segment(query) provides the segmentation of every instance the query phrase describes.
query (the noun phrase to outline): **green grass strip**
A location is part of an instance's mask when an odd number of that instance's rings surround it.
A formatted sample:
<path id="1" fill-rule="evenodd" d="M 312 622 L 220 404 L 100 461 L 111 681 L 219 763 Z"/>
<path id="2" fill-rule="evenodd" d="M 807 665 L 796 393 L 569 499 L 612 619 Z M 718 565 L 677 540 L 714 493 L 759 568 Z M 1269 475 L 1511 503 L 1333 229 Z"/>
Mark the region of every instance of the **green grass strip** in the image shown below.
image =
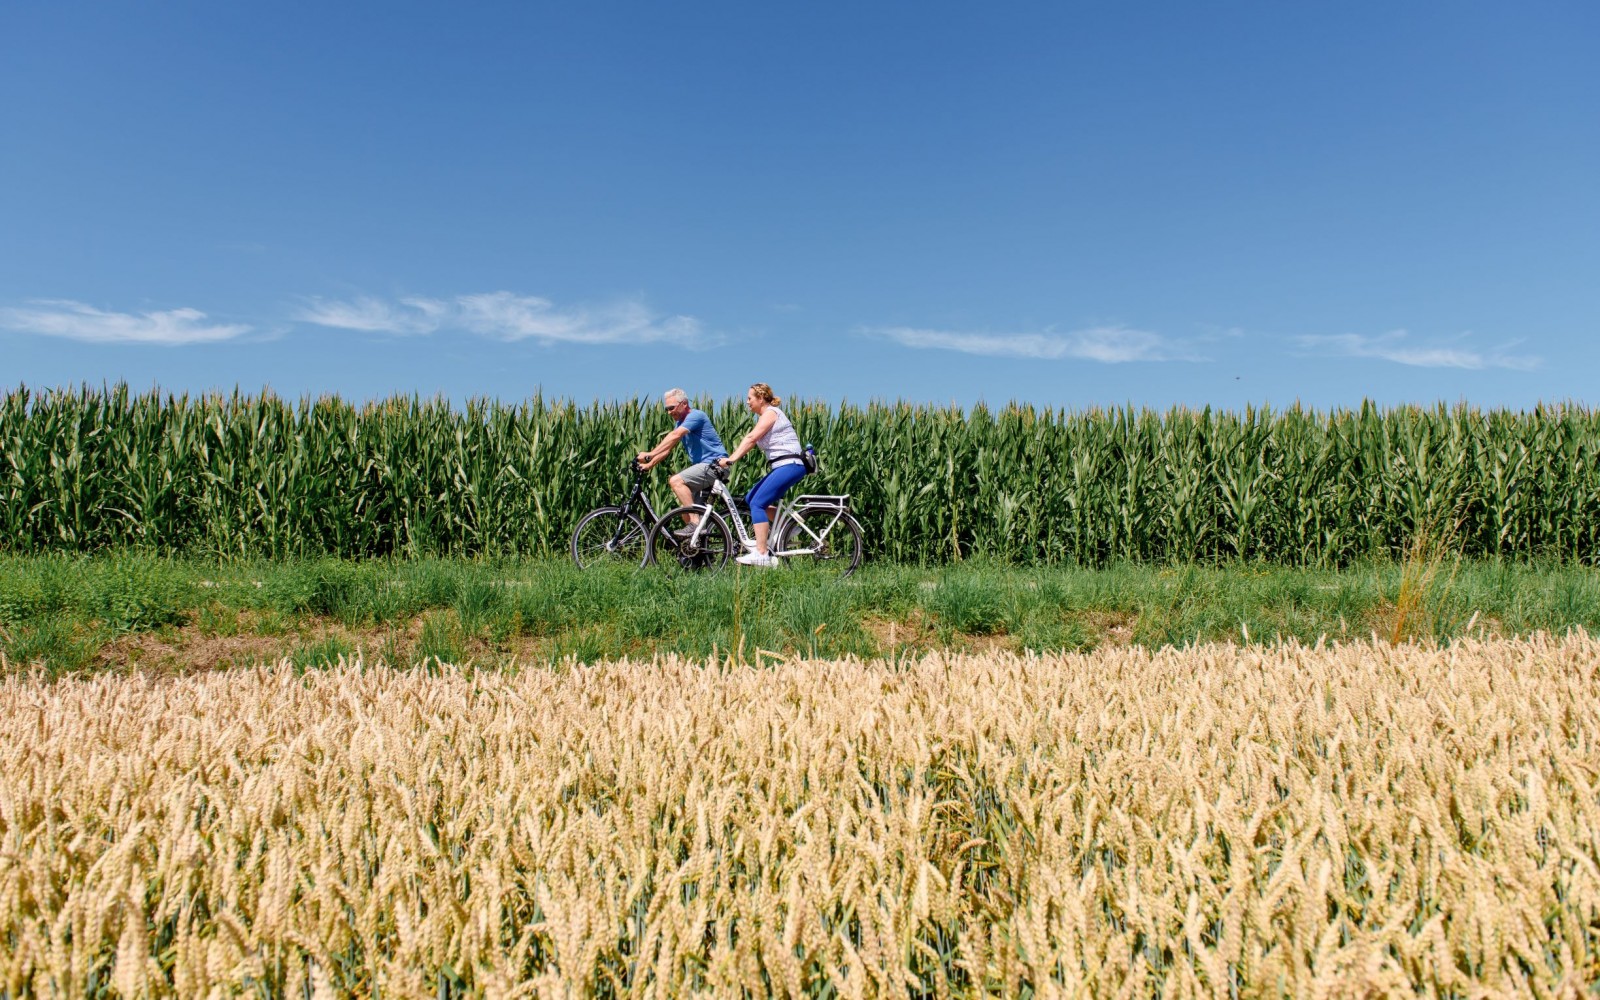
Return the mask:
<path id="1" fill-rule="evenodd" d="M 355 652 L 392 662 L 602 659 L 739 652 L 743 655 L 880 656 L 940 649 L 1089 650 L 1105 644 L 1176 645 L 1221 641 L 1260 643 L 1368 638 L 1444 641 L 1470 632 L 1510 635 L 1600 628 L 1600 572 L 1571 564 L 1439 563 L 1425 568 L 1390 562 L 1332 571 L 1262 566 L 1199 567 L 1021 568 L 970 562 L 941 569 L 871 563 L 845 582 L 787 570 L 729 570 L 717 576 L 671 580 L 650 569 L 615 568 L 581 571 L 560 561 L 426 560 L 209 562 L 127 555 L 0 557 L 0 648 L 14 669 L 37 664 L 52 672 L 127 667 L 145 646 L 168 650 L 169 666 L 185 667 L 184 651 L 201 639 L 235 644 L 258 658 L 286 656 L 309 669 Z"/>

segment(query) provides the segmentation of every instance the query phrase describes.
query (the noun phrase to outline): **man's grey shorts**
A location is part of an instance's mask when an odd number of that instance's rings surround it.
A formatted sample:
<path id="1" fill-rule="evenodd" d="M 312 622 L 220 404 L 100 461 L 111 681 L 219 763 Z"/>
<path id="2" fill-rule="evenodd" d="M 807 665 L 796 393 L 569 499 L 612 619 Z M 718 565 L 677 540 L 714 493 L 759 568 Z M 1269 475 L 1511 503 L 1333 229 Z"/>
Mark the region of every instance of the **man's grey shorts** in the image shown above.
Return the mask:
<path id="1" fill-rule="evenodd" d="M 687 467 L 676 474 L 690 489 L 695 502 L 699 503 L 704 502 L 706 496 L 709 492 L 714 481 L 713 461 L 697 463 Z"/>

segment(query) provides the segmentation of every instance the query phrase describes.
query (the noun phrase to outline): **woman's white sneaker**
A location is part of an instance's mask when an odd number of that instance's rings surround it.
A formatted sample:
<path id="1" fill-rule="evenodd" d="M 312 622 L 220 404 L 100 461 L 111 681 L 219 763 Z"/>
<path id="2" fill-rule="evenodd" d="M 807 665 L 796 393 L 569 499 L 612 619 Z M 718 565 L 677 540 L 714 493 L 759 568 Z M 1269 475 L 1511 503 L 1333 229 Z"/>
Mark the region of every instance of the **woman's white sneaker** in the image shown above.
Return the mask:
<path id="1" fill-rule="evenodd" d="M 778 565 L 778 559 L 770 554 L 751 551 L 738 556 L 736 560 L 739 564 L 762 567 L 774 567 Z"/>

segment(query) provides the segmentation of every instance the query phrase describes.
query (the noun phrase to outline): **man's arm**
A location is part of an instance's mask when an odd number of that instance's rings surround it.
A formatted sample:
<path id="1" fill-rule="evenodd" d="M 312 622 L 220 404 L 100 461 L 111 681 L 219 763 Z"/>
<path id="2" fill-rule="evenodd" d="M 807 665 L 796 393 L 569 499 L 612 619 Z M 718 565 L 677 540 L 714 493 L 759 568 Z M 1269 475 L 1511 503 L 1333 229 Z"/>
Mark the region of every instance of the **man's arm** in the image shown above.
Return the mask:
<path id="1" fill-rule="evenodd" d="M 648 452 L 639 452 L 636 459 L 643 469 L 649 469 L 660 463 L 687 434 L 687 429 L 680 426 L 668 432 L 657 446 Z"/>

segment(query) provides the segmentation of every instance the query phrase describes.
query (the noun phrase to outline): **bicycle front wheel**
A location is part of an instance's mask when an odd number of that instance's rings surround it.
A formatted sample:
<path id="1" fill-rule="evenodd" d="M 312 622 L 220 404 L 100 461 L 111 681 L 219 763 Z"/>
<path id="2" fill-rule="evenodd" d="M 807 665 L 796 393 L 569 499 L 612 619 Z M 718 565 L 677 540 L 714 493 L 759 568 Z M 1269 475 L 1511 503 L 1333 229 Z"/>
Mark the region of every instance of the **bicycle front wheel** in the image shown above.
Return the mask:
<path id="1" fill-rule="evenodd" d="M 704 506 L 690 505 L 669 510 L 657 520 L 649 534 L 647 561 L 652 561 L 670 577 L 692 572 L 718 572 L 727 564 L 733 545 L 732 535 L 723 517 Z M 684 519 L 684 515 L 697 515 L 703 523 L 697 537 L 683 537 L 677 532 L 690 527 Z"/>
<path id="2" fill-rule="evenodd" d="M 792 566 L 808 565 L 843 578 L 849 576 L 860 564 L 863 551 L 863 531 L 852 515 L 836 508 L 811 506 L 796 509 L 783 527 L 778 550 Z"/>
<path id="3" fill-rule="evenodd" d="M 618 507 L 601 507 L 587 513 L 578 523 L 571 538 L 570 549 L 572 558 L 581 570 L 602 564 L 610 564 L 639 566 L 644 564 L 647 547 L 647 529 L 640 519 Z"/>

